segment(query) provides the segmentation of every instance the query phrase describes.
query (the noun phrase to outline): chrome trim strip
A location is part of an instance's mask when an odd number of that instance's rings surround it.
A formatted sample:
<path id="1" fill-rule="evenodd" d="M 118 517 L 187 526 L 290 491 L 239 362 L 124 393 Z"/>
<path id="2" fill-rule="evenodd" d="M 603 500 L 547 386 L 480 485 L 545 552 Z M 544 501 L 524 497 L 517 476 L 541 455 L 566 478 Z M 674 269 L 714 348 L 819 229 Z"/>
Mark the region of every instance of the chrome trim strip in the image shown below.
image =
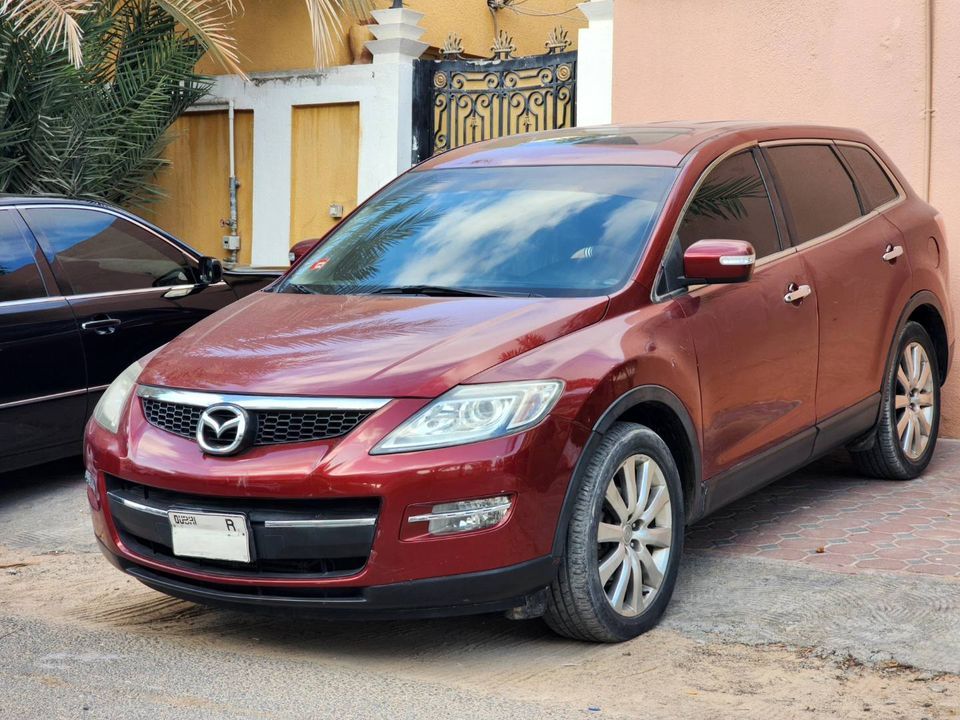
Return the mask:
<path id="1" fill-rule="evenodd" d="M 89 391 L 87 388 L 74 390 L 15 401 L 0 404 L 0 409 L 4 409 L 52 400 L 85 394 Z"/>
<path id="2" fill-rule="evenodd" d="M 107 491 L 107 497 L 118 502 L 129 509 L 157 516 L 168 517 L 168 511 L 121 497 L 112 491 Z"/>
<path id="3" fill-rule="evenodd" d="M 10 306 L 53 302 L 66 300 L 65 296 L 58 295 L 56 296 L 48 296 L 33 298 L 22 299 L 18 300 L 0 301 L 0 309 Z"/>
<path id="4" fill-rule="evenodd" d="M 775 253 L 763 257 L 756 261 L 754 265 L 755 269 L 761 268 L 778 260 L 784 257 L 795 254 L 798 251 L 796 247 L 791 246 Z"/>
<path id="5" fill-rule="evenodd" d="M 133 295 L 152 293 L 166 293 L 172 290 L 191 290 L 197 287 L 215 287 L 228 285 L 224 280 L 217 283 L 206 285 L 199 283 L 185 284 L 159 287 L 143 288 L 92 293 L 77 294 L 64 296 L 67 300 L 78 300 L 103 297 Z"/>
<path id="6" fill-rule="evenodd" d="M 508 502 L 495 505 L 467 510 L 423 514 L 409 517 L 407 521 L 411 523 L 422 522 L 428 522 L 432 520 L 466 518 L 480 513 L 503 510 L 509 510 L 512 502 Z"/>
<path id="7" fill-rule="evenodd" d="M 191 291 L 198 287 L 223 287 L 229 284 L 222 280 L 216 283 L 209 284 L 197 283 L 145 288 L 66 295 L 61 295 L 10 301 L 0 301 L 0 309 L 11 305 L 59 301 L 82 300 L 96 298 L 154 293 L 160 293 L 165 294 L 176 290 Z"/>
<path id="8" fill-rule="evenodd" d="M 361 517 L 359 518 L 342 518 L 322 519 L 300 520 L 268 520 L 264 521 L 264 527 L 309 528 L 333 528 L 356 527 L 368 527 L 376 524 L 377 517 Z"/>
<path id="9" fill-rule="evenodd" d="M 391 399 L 383 398 L 315 397 L 297 396 L 264 396 L 235 394 L 226 394 L 186 390 L 140 385 L 137 389 L 138 397 L 205 408 L 211 405 L 223 403 L 233 404 L 248 410 L 338 410 L 375 411 L 389 403 Z"/>

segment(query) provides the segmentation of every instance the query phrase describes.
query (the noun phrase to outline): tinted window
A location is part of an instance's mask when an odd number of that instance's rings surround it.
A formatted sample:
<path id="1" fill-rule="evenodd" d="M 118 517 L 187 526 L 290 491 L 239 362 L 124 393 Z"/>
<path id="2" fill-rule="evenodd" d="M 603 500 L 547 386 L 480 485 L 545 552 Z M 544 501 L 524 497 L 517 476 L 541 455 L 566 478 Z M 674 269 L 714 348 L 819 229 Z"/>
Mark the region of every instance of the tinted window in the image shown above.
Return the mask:
<path id="1" fill-rule="evenodd" d="M 110 214 L 91 210 L 50 208 L 23 211 L 27 220 L 51 262 L 56 262 L 74 294 L 93 293 L 167 286 L 194 283 L 196 275 L 183 253 L 155 235 L 133 223 Z"/>
<path id="2" fill-rule="evenodd" d="M 771 147 L 767 152 L 776 177 L 781 197 L 788 206 L 796 230 L 798 242 L 803 242 L 832 231 L 860 216 L 861 212 L 852 181 L 829 145 L 795 145 Z"/>
<path id="3" fill-rule="evenodd" d="M 404 286 L 441 285 L 480 291 L 551 295 L 601 295 L 622 285 L 633 271 L 676 173 L 675 168 L 636 166 L 555 166 L 451 169 L 414 172 L 399 179 L 342 224 L 304 260 L 281 287 L 281 292 L 360 294 Z"/>
<path id="4" fill-rule="evenodd" d="M 13 211 L 0 209 L 0 302 L 34 298 L 47 296 L 38 268 L 35 264 L 33 242 L 23 235 Z"/>
<path id="5" fill-rule="evenodd" d="M 726 159 L 713 169 L 698 190 L 687 210 L 679 230 L 679 238 L 683 251 L 699 239 L 730 239 L 751 242 L 759 258 L 781 250 L 771 203 L 752 151 L 746 151 Z"/>
<path id="6" fill-rule="evenodd" d="M 867 212 L 896 198 L 898 193 L 890 179 L 871 153 L 866 148 L 839 144 L 838 148 L 851 168 L 859 184 Z"/>

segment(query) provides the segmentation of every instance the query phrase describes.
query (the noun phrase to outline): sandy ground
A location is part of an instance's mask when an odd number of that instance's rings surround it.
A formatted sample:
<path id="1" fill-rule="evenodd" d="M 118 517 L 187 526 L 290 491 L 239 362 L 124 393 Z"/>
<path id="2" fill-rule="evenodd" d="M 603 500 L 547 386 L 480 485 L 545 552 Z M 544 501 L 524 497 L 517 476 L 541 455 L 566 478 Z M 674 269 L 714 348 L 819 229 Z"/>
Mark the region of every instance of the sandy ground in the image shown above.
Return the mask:
<path id="1" fill-rule="evenodd" d="M 94 548 L 85 528 L 82 481 L 69 466 L 56 479 L 1 494 L 0 527 L 18 529 L 15 546 L 0 545 L 0 718 L 285 718 L 289 717 L 490 718 L 951 718 L 960 717 L 960 677 L 937 670 L 910 668 L 888 650 L 866 659 L 844 655 L 849 641 L 822 634 L 806 647 L 784 622 L 781 643 L 768 627 L 763 633 L 740 631 L 734 612 L 709 628 L 709 605 L 685 606 L 683 596 L 709 594 L 709 588 L 689 584 L 679 589 L 677 606 L 659 628 L 629 643 L 600 647 L 556 638 L 539 621 L 513 622 L 494 616 L 415 622 L 333 624 L 289 618 L 255 616 L 204 608 L 160 595 L 112 569 Z M 737 560 L 694 555 L 697 579 L 720 588 Z M 960 582 L 933 586 L 953 613 L 960 591 Z M 878 636 L 895 630 L 896 618 L 876 622 Z M 768 581 L 777 578 L 778 564 L 757 565 Z M 947 647 L 951 664 L 955 638 L 928 639 Z M 803 594 L 795 579 L 780 586 L 793 595 Z M 952 634 L 952 621 L 940 626 Z"/>

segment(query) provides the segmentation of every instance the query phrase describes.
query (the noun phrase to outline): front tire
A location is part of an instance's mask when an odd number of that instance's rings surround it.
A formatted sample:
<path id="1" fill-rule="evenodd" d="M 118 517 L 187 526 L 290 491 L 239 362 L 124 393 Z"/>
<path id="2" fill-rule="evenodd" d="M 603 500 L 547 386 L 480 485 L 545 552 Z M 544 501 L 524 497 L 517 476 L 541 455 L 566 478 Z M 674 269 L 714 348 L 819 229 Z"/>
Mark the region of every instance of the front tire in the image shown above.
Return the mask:
<path id="1" fill-rule="evenodd" d="M 556 633 L 575 639 L 597 642 L 618 642 L 636 637 L 654 626 L 668 604 L 676 582 L 683 542 L 685 521 L 682 488 L 676 463 L 663 439 L 647 427 L 630 423 L 616 423 L 606 434 L 589 462 L 576 496 L 558 576 L 549 589 L 545 620 Z"/>
<path id="2" fill-rule="evenodd" d="M 899 336 L 894 362 L 887 372 L 883 389 L 880 413 L 871 447 L 850 453 L 860 472 L 868 476 L 896 480 L 910 480 L 920 475 L 931 460 L 938 436 L 940 417 L 940 371 L 933 342 L 923 326 L 915 322 L 908 322 Z"/>

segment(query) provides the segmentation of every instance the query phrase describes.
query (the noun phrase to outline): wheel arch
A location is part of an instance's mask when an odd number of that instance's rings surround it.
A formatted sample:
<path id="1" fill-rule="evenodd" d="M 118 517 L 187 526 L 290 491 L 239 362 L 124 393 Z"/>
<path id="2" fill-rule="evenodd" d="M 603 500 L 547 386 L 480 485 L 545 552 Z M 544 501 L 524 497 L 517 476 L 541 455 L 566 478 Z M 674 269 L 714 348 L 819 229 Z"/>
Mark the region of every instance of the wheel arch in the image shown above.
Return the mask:
<path id="1" fill-rule="evenodd" d="M 915 321 L 922 325 L 931 337 L 933 341 L 941 374 L 941 386 L 946 380 L 950 366 L 949 347 L 949 339 L 944 318 L 945 314 L 939 299 L 935 294 L 929 291 L 921 291 L 912 296 L 901 313 L 889 350 L 887 368 L 893 362 L 897 348 L 897 340 L 908 322 Z"/>
<path id="2" fill-rule="evenodd" d="M 589 440 L 583 448 L 568 486 L 557 527 L 553 547 L 553 554 L 556 559 L 562 556 L 576 492 L 591 456 L 604 435 L 614 423 L 621 421 L 637 423 L 648 427 L 659 435 L 667 445 L 677 464 L 684 493 L 685 516 L 688 523 L 702 516 L 702 465 L 698 435 L 690 414 L 680 399 L 667 388 L 656 385 L 644 385 L 629 390 L 616 399 L 604 412 L 596 422 Z"/>

